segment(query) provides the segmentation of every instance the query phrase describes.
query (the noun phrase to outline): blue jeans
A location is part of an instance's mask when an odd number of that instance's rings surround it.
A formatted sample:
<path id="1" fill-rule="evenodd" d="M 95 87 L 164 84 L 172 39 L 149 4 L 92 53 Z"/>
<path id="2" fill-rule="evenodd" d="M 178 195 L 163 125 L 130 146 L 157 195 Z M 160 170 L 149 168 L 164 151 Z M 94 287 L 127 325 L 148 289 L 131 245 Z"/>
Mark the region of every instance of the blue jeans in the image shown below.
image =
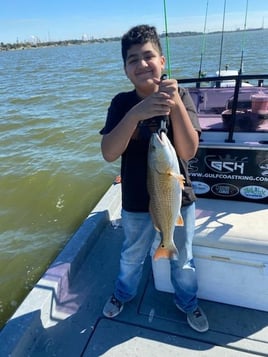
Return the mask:
<path id="1" fill-rule="evenodd" d="M 128 212 L 122 209 L 122 223 L 125 235 L 125 238 L 122 246 L 120 262 L 120 271 L 115 286 L 114 296 L 122 302 L 127 302 L 135 297 L 142 275 L 144 262 L 155 240 L 160 241 L 160 235 L 154 228 L 149 213 L 138 212 L 140 213 Z M 184 226 L 177 226 L 175 229 L 174 240 L 179 252 L 179 256 L 178 260 L 170 260 L 171 281 L 175 291 L 175 302 L 184 312 L 191 312 L 195 310 L 197 306 L 197 282 L 192 252 L 192 242 L 194 234 L 195 224 L 195 202 L 190 205 L 182 207 L 181 213 L 184 220 Z"/>

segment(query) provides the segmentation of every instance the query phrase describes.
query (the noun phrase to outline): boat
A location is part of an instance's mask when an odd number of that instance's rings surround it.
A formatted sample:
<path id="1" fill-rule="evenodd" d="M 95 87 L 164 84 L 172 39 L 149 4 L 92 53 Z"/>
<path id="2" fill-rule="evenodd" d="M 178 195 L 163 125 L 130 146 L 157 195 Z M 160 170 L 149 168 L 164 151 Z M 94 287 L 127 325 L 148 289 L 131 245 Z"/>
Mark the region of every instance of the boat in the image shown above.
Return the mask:
<path id="1" fill-rule="evenodd" d="M 225 69 L 220 71 L 216 71 L 216 76 L 226 77 L 233 76 L 238 76 L 239 72 L 238 70 L 229 70 L 227 64 Z M 214 87 L 220 86 L 221 87 L 234 87 L 235 85 L 235 80 L 229 79 L 225 80 L 212 82 L 211 86 Z M 252 84 L 246 81 L 241 81 L 241 86 L 248 87 L 248 86 L 252 86 Z"/>
<path id="2" fill-rule="evenodd" d="M 189 90 L 196 104 L 201 125 L 203 130 L 197 155 L 190 163 L 190 173 L 195 191 L 198 197 L 196 209 L 196 231 L 193 248 L 199 282 L 198 294 L 201 305 L 208 315 L 210 330 L 204 334 L 197 333 L 188 326 L 184 314 L 178 311 L 173 302 L 168 260 L 153 261 L 150 256 L 146 261 L 141 285 L 137 297 L 129 303 L 116 319 L 107 319 L 102 314 L 102 308 L 111 291 L 117 274 L 122 237 L 121 218 L 121 183 L 113 183 L 70 240 L 0 332 L 0 356 L 127 356 L 161 356 L 167 354 L 189 356 L 266 356 L 268 352 L 268 243 L 265 222 L 268 216 L 267 200 L 268 196 L 268 120 L 263 101 L 254 104 L 254 95 L 268 96 L 268 88 L 264 84 L 268 79 L 268 75 L 256 75 L 257 84 L 249 87 L 240 86 L 241 80 L 253 80 L 253 76 L 238 75 L 230 78 L 236 82 L 234 87 L 213 87 L 203 84 L 209 81 L 224 81 L 230 77 L 199 78 L 186 80 L 185 85 L 191 84 Z M 230 109 L 230 122 L 226 126 L 222 113 Z M 257 123 L 236 123 L 244 115 Z M 184 80 L 178 80 L 179 86 Z"/>
<path id="3" fill-rule="evenodd" d="M 119 261 L 123 232 L 121 224 L 121 188 L 120 179 L 114 182 L 68 242 L 0 332 L 0 357 L 49 356 L 146 356 L 229 356 L 268 356 L 268 244 L 266 222 L 268 215 L 268 74 L 245 75 L 240 71 L 220 70 L 212 77 L 201 76 L 197 78 L 179 79 L 177 84 L 187 87 L 196 106 L 202 130 L 199 148 L 196 156 L 189 163 L 189 170 L 194 189 L 198 198 L 196 204 L 196 226 L 193 250 L 199 283 L 198 298 L 208 317 L 210 330 L 202 335 L 189 327 L 184 314 L 177 309 L 173 301 L 173 290 L 169 277 L 169 262 L 165 259 L 154 261 L 149 255 L 145 263 L 142 280 L 137 296 L 127 304 L 121 314 L 112 320 L 103 316 L 102 309 L 113 289 L 119 266 Z"/>

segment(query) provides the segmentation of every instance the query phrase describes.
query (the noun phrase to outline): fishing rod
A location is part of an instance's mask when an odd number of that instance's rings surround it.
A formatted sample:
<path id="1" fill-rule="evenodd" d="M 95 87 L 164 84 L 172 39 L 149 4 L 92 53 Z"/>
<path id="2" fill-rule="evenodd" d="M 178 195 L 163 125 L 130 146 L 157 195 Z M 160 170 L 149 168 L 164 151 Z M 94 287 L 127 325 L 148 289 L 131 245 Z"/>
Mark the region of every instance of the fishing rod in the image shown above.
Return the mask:
<path id="1" fill-rule="evenodd" d="M 242 74 L 243 68 L 244 53 L 245 39 L 247 24 L 248 7 L 248 0 L 246 0 L 246 7 L 244 23 L 243 34 L 242 39 L 241 52 L 241 56 L 240 65 L 239 74 Z"/>
<path id="2" fill-rule="evenodd" d="M 167 70 L 168 74 L 164 74 L 161 76 L 161 80 L 165 80 L 167 78 L 171 78 L 171 72 L 170 55 L 169 42 L 168 31 L 167 18 L 166 1 L 164 0 L 164 4 L 163 2 L 164 7 L 164 11 L 165 29 L 166 49 L 167 66 Z M 168 119 L 168 115 L 166 115 L 161 117 L 161 124 L 159 130 L 158 128 L 158 132 L 159 136 L 163 131 L 166 135 L 168 131 L 167 127 Z"/>
<path id="3" fill-rule="evenodd" d="M 165 29 L 166 48 L 167 55 L 166 53 L 167 61 L 167 66 L 168 78 L 171 78 L 171 72 L 170 55 L 169 41 L 168 32 L 167 14 L 167 11 L 166 2 L 167 1 L 163 0 L 164 9 L 164 13 Z"/>
<path id="4" fill-rule="evenodd" d="M 219 65 L 219 75 L 220 77 L 221 66 L 222 56 L 223 46 L 224 30 L 225 26 L 225 22 L 226 6 L 226 0 L 224 0 L 224 4 L 223 17 L 222 25 L 221 42 L 220 56 Z"/>
<path id="5" fill-rule="evenodd" d="M 205 19 L 204 25 L 203 36 L 202 46 L 200 58 L 200 65 L 198 75 L 199 79 L 200 78 L 204 76 L 204 73 L 202 73 L 202 67 L 203 57 L 205 50 L 205 46 L 206 32 L 207 18 L 208 10 L 208 6 L 209 0 L 207 0 L 206 8 Z"/>

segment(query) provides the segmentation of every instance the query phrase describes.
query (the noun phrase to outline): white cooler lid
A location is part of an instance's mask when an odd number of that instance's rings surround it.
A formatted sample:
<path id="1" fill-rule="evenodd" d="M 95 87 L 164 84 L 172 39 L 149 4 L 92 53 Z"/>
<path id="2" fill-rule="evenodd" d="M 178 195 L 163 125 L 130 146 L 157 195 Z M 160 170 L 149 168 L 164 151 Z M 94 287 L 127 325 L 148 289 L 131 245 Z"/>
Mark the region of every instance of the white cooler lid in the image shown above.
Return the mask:
<path id="1" fill-rule="evenodd" d="M 198 198 L 196 204 L 196 224 L 194 241 L 194 245 L 199 246 L 205 246 L 209 247 L 253 253 L 268 254 L 268 235 L 267 231 L 268 213 L 268 206 L 265 204 L 250 202 Z"/>

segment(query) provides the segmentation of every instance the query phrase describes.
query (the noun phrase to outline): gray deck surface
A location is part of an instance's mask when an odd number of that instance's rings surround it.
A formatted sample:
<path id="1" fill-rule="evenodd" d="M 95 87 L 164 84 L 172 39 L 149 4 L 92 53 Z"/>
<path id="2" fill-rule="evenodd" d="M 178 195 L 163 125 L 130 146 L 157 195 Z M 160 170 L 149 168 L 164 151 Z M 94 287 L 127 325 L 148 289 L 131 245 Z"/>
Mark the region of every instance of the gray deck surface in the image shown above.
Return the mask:
<path id="1" fill-rule="evenodd" d="M 172 294 L 155 290 L 150 259 L 146 261 L 144 272 L 138 295 L 134 300 L 124 306 L 122 313 L 113 320 L 103 317 L 102 312 L 103 306 L 113 290 L 114 282 L 118 273 L 120 249 L 123 236 L 120 224 L 118 202 L 118 186 L 112 186 L 105 198 L 89 216 L 14 315 L 0 334 L 0 356 L 85 356 L 89 357 L 100 356 L 205 356 L 268 356 L 268 312 L 259 311 L 200 299 L 200 305 L 206 311 L 211 329 L 206 333 L 201 334 L 194 331 L 187 324 L 185 315 L 174 306 Z M 104 211 L 108 201 L 110 212 Z"/>

